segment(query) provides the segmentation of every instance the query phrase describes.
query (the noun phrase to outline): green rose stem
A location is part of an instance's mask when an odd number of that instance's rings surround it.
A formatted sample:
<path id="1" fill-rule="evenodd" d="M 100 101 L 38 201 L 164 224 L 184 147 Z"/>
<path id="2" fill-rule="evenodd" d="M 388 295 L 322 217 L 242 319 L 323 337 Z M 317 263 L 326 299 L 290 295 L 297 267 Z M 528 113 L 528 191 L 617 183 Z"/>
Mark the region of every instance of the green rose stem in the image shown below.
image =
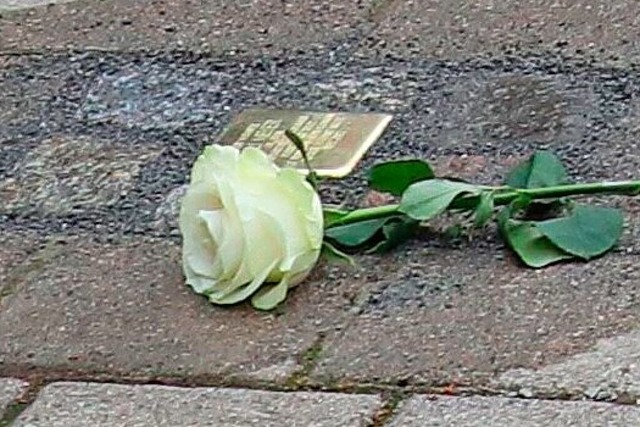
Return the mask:
<path id="1" fill-rule="evenodd" d="M 482 187 L 483 189 L 496 191 L 494 198 L 494 206 L 507 205 L 521 196 L 528 196 L 532 200 L 560 198 L 562 197 L 601 194 L 634 195 L 640 194 L 640 181 L 622 181 L 615 182 L 572 184 L 530 189 L 515 189 L 508 187 Z M 332 226 L 345 225 L 358 222 L 390 216 L 399 213 L 400 204 L 391 204 L 376 207 L 356 209 L 332 224 Z M 451 210 L 472 210 L 477 204 L 478 196 L 467 196 L 455 200 L 447 209 Z"/>

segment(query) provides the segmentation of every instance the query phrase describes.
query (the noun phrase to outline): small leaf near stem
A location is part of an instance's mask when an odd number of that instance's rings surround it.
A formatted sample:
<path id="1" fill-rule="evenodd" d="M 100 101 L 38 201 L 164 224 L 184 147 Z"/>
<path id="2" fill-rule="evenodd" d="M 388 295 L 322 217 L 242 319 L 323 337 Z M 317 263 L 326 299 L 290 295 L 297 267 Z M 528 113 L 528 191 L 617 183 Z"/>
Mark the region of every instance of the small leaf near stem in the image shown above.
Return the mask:
<path id="1" fill-rule="evenodd" d="M 513 220 L 508 218 L 503 224 L 501 231 L 503 237 L 509 245 L 526 265 L 530 267 L 537 268 L 543 267 L 556 262 L 573 258 L 572 256 L 559 248 L 537 229 L 534 222 Z"/>
<path id="2" fill-rule="evenodd" d="M 536 152 L 525 161 L 516 166 L 509 174 L 506 180 L 507 185 L 514 188 L 522 188 L 529 189 L 555 186 L 568 183 L 566 170 L 559 158 L 552 153 L 548 151 L 541 150 Z"/>
<path id="3" fill-rule="evenodd" d="M 509 247 L 513 250 L 523 263 L 530 267 L 539 268 L 564 260 L 572 258 L 572 256 L 555 246 L 552 242 L 536 229 L 534 221 L 522 221 L 514 219 L 518 212 L 526 210 L 533 200 L 527 194 L 514 200 L 507 206 L 502 209 L 498 215 L 498 224 L 501 235 Z"/>
<path id="4" fill-rule="evenodd" d="M 536 268 L 543 267 L 549 264 L 568 259 L 577 258 L 588 260 L 603 254 L 613 248 L 622 234 L 623 228 L 623 218 L 619 210 L 611 208 L 585 205 L 575 205 L 568 216 L 541 221 L 526 221 L 514 219 L 517 213 L 527 209 L 532 201 L 530 197 L 515 199 L 511 204 L 503 209 L 498 216 L 499 228 L 505 240 L 526 265 Z"/>
<path id="5" fill-rule="evenodd" d="M 342 225 L 330 227 L 325 230 L 325 239 L 339 248 L 352 250 L 357 249 L 369 249 L 369 252 L 380 252 L 388 250 L 404 242 L 411 236 L 420 223 L 407 216 L 397 213 L 394 216 L 384 217 Z"/>
<path id="6" fill-rule="evenodd" d="M 350 214 L 350 211 L 343 210 L 338 208 L 323 206 L 323 217 L 324 229 L 328 228 L 337 223 L 340 223 L 344 218 Z"/>
<path id="7" fill-rule="evenodd" d="M 588 260 L 598 256 L 608 251 L 616 244 L 623 232 L 623 217 L 619 209 L 596 206 L 584 205 L 576 205 L 570 215 L 560 218 L 543 221 L 536 224 L 536 228 L 554 244 L 566 252 L 583 259 Z"/>
<path id="8" fill-rule="evenodd" d="M 494 191 L 483 191 L 480 196 L 479 202 L 474 212 L 475 217 L 473 224 L 475 228 L 480 228 L 484 227 L 489 220 L 490 220 L 494 210 Z"/>
<path id="9" fill-rule="evenodd" d="M 374 237 L 384 225 L 388 218 L 377 218 L 375 219 L 367 220 L 344 225 L 340 225 L 326 229 L 324 236 L 341 247 L 349 247 L 353 248 L 362 246 L 374 238 Z"/>
<path id="10" fill-rule="evenodd" d="M 477 196 L 481 193 L 481 188 L 467 183 L 436 179 L 418 182 L 410 186 L 404 193 L 399 207 L 399 211 L 419 221 L 426 221 L 440 214 L 452 206 L 454 201 L 460 196 L 476 196 L 467 198 L 470 204 L 476 204 L 480 201 Z M 465 210 L 474 209 L 475 205 L 468 208 Z"/>
<path id="11" fill-rule="evenodd" d="M 419 222 L 412 219 L 406 216 L 399 216 L 389 220 L 383 225 L 382 230 L 383 239 L 376 245 L 367 252 L 372 253 L 379 253 L 386 252 L 394 248 L 408 240 L 414 233 L 419 226 Z"/>
<path id="12" fill-rule="evenodd" d="M 357 266 L 355 260 L 349 255 L 339 250 L 335 246 L 328 242 L 325 241 L 322 243 L 321 256 L 325 259 L 330 262 L 334 263 L 347 264 L 353 267 Z"/>
<path id="13" fill-rule="evenodd" d="M 434 178 L 433 170 L 427 162 L 416 159 L 410 160 L 401 160 L 391 161 L 375 165 L 368 171 L 368 182 L 371 189 L 392 194 L 396 196 L 402 195 L 409 186 L 417 182 Z"/>
<path id="14" fill-rule="evenodd" d="M 304 162 L 305 166 L 309 172 L 308 176 L 308 180 L 312 187 L 317 190 L 318 186 L 318 176 L 317 174 L 311 165 L 308 156 L 305 145 L 302 139 L 296 134 L 292 130 L 287 129 L 284 133 L 287 138 L 292 142 L 301 154 Z"/>

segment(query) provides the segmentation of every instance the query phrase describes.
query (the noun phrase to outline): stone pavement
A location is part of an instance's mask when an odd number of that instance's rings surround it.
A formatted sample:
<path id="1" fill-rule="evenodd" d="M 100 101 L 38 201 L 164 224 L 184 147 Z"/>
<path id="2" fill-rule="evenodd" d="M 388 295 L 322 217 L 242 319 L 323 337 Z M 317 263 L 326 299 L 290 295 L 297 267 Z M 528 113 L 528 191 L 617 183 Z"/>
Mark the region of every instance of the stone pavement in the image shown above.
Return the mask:
<path id="1" fill-rule="evenodd" d="M 143 426 L 170 427 L 204 426 L 228 427 L 251 426 L 292 426 L 317 427 L 332 426 L 357 427 L 371 425 L 382 405 L 378 396 L 366 394 L 347 394 L 316 392 L 299 392 L 289 393 L 240 389 L 200 388 L 183 388 L 149 385 L 124 385 L 89 383 L 53 383 L 42 389 L 36 401 L 16 418 L 12 426 L 19 427 Z M 558 427 L 573 426 L 597 427 L 602 426 L 630 426 L 640 424 L 640 408 L 629 406 L 615 406 L 601 403 L 569 402 L 482 397 L 450 397 L 425 395 L 413 397 L 398 407 L 398 414 L 390 423 L 390 427 L 439 426 L 448 425 L 465 427 L 484 426 L 508 427 L 513 426 L 531 427 L 546 426 Z"/>
<path id="2" fill-rule="evenodd" d="M 9 378 L 0 378 L 0 414 L 3 415 L 9 412 L 11 407 L 23 394 L 29 385 L 25 382 L 20 380 Z"/>
<path id="3" fill-rule="evenodd" d="M 70 427 L 75 426 L 114 426 L 118 425 L 172 427 L 201 426 L 279 426 L 283 425 L 320 427 L 331 426 L 357 427 L 366 425 L 373 418 L 381 400 L 375 395 L 363 395 L 301 392 L 293 393 L 232 389 L 198 388 L 185 389 L 160 386 L 132 386 L 108 384 L 74 383 L 54 383 L 44 388 L 35 403 L 15 421 L 14 426 Z"/>
<path id="4" fill-rule="evenodd" d="M 139 2 L 125 0 L 45 2 L 26 0 L 0 0 L 0 409 L 0 426 L 160 426 L 164 425 L 437 426 L 621 426 L 640 425 L 640 266 L 640 203 L 636 200 L 611 199 L 625 211 L 626 233 L 616 251 L 589 264 L 562 264 L 538 271 L 526 270 L 508 255 L 491 229 L 469 241 L 450 241 L 431 234 L 384 256 L 359 256 L 357 269 L 321 265 L 276 313 L 258 313 L 247 307 L 215 308 L 185 288 L 180 268 L 180 242 L 175 219 L 189 167 L 204 145 L 213 141 L 235 113 L 252 105 L 394 113 L 392 125 L 350 178 L 325 184 L 321 192 L 325 202 L 365 203 L 363 170 L 380 159 L 419 156 L 433 161 L 439 172 L 486 182 L 500 181 L 508 168 L 535 148 L 549 148 L 562 157 L 577 180 L 638 178 L 640 147 L 638 5 L 632 0 L 528 1 L 254 0 Z"/>

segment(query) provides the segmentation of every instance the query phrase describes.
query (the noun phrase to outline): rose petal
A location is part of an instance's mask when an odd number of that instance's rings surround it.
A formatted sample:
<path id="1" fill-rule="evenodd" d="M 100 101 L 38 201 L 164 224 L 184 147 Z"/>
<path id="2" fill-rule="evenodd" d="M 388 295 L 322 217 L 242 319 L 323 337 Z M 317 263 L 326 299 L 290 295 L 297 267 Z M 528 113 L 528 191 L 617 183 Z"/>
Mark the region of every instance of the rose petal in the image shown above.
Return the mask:
<path id="1" fill-rule="evenodd" d="M 281 260 L 275 259 L 273 262 L 257 274 L 254 278 L 247 286 L 241 287 L 228 294 L 227 294 L 220 298 L 212 296 L 210 296 L 210 300 L 215 303 L 222 304 L 234 304 L 244 300 L 253 294 L 264 282 L 269 274 Z"/>
<path id="2" fill-rule="evenodd" d="M 284 249 L 283 260 L 278 269 L 269 276 L 268 281 L 280 281 L 283 273 L 290 271 L 297 259 L 308 264 L 296 267 L 295 274 L 312 268 L 317 261 L 320 251 L 323 233 L 323 220 L 321 203 L 317 194 L 306 181 L 303 175 L 292 169 L 282 169 L 275 180 L 259 179 L 248 170 L 239 169 L 239 178 L 242 182 L 241 187 L 250 189 L 249 193 L 244 193 L 238 203 L 242 215 L 249 215 L 252 209 L 257 209 L 273 219 L 273 223 L 280 228 L 284 243 Z M 267 156 L 258 151 L 253 158 L 258 162 L 264 162 Z M 299 256 L 310 253 L 302 259 Z"/>
<path id="3" fill-rule="evenodd" d="M 289 286 L 287 277 L 285 276 L 277 285 L 268 285 L 258 291 L 251 299 L 252 306 L 260 310 L 270 310 L 276 307 L 285 300 Z"/>
<path id="4" fill-rule="evenodd" d="M 253 147 L 246 147 L 241 153 L 238 162 L 238 174 L 243 175 L 252 179 L 271 179 L 275 178 L 279 170 L 279 169 L 263 151 Z"/>
<path id="5" fill-rule="evenodd" d="M 217 246 L 216 259 L 221 265 L 222 274 L 217 278 L 221 280 L 227 280 L 235 276 L 242 262 L 244 253 L 244 233 L 237 219 L 230 218 L 228 211 L 224 210 L 219 210 L 215 211 L 200 211 L 199 216 L 205 223 L 209 232 Z"/>
<path id="6" fill-rule="evenodd" d="M 232 146 L 209 145 L 205 148 L 194 164 L 191 173 L 190 181 L 193 183 L 202 181 L 207 182 L 211 182 L 214 176 L 224 176 L 233 177 L 236 173 L 239 155 L 239 150 Z"/>
<path id="7" fill-rule="evenodd" d="M 309 250 L 309 251 L 301 253 L 291 259 L 281 263 L 281 271 L 290 277 L 289 284 L 291 287 L 296 285 L 303 281 L 308 275 L 315 265 L 319 257 L 320 252 L 316 250 Z"/>
<path id="8" fill-rule="evenodd" d="M 266 181 L 262 190 L 238 195 L 237 202 L 246 232 L 251 235 L 246 228 L 255 212 L 260 211 L 262 216 L 270 218 L 268 222 L 270 227 L 276 230 L 275 238 L 282 242 L 282 259 L 288 259 L 309 248 L 310 243 L 305 230 L 304 220 L 294 203 L 273 181 Z M 271 186 L 265 186 L 268 182 Z"/>
<path id="9" fill-rule="evenodd" d="M 186 278 L 186 282 L 196 293 L 201 294 L 207 294 L 213 291 L 218 283 L 216 280 L 203 276 L 195 272 L 190 266 L 188 262 L 183 260 L 183 268 Z"/>
<path id="10" fill-rule="evenodd" d="M 219 283 L 215 288 L 215 292 L 218 298 L 221 298 L 233 292 L 237 289 L 245 285 L 253 280 L 254 276 L 247 261 L 243 260 L 238 269 L 234 277 L 228 280 Z"/>
<path id="11" fill-rule="evenodd" d="M 323 218 L 321 201 L 317 193 L 298 171 L 289 168 L 281 170 L 278 176 L 278 181 L 298 211 L 303 220 L 309 242 L 313 248 L 320 248 L 322 243 L 323 235 Z"/>
<path id="12" fill-rule="evenodd" d="M 191 270 L 195 273 L 213 278 L 217 276 L 221 273 L 220 266 L 216 261 L 215 255 L 217 250 L 216 244 L 212 239 L 205 225 L 197 216 L 201 210 L 214 210 L 221 207 L 220 201 L 210 192 L 207 185 L 197 184 L 189 188 L 183 199 L 179 217 L 179 225 L 183 238 L 183 261 L 190 266 Z"/>
<path id="13" fill-rule="evenodd" d="M 241 217 L 243 226 L 245 233 L 245 244 L 246 246 L 245 259 L 254 275 L 262 271 L 275 259 L 278 259 L 278 265 L 285 257 L 285 250 L 287 235 L 279 222 L 273 217 L 261 209 L 252 210 L 248 209 L 241 212 Z"/>

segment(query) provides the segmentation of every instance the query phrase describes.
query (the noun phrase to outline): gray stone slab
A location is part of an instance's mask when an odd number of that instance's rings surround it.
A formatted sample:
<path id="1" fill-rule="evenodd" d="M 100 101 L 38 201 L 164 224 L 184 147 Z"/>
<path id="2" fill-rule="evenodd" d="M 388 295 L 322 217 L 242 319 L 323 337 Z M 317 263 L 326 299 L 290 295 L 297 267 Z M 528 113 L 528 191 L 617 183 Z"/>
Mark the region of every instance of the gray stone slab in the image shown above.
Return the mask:
<path id="1" fill-rule="evenodd" d="M 143 165 L 151 161 L 160 154 L 157 149 L 99 140 L 95 138 L 78 138 L 58 137 L 45 140 L 12 167 L 11 178 L 0 182 L 0 196 L 4 201 L 3 210 L 13 212 L 32 207 L 45 214 L 68 214 L 74 210 L 104 208 L 114 205 L 133 188 Z"/>
<path id="2" fill-rule="evenodd" d="M 446 58 L 467 57 L 489 53 L 494 54 L 528 52 L 557 51 L 573 55 L 578 54 L 593 55 L 601 60 L 616 57 L 625 62 L 636 61 L 640 58 L 640 44 L 637 37 L 638 19 L 640 15 L 640 5 L 634 0 L 581 0 L 562 2 L 551 0 L 513 0 L 496 2 L 492 0 L 453 0 L 449 1 L 423 0 L 419 1 L 395 1 L 386 9 L 386 13 L 379 16 L 379 25 L 364 43 L 363 55 L 371 55 L 372 51 L 391 52 L 405 56 L 418 54 Z"/>
<path id="3" fill-rule="evenodd" d="M 283 2 L 279 0 L 267 0 L 198 2 L 182 1 L 133 3 L 126 0 L 112 0 L 104 1 L 82 0 L 20 11 L 16 13 L 6 12 L 0 22 L 0 49 L 89 48 L 125 50 L 134 49 L 194 49 L 218 52 L 242 52 L 257 54 L 267 51 L 307 49 L 328 44 L 352 35 L 354 28 L 366 21 L 375 2 L 371 0 L 357 2 L 346 0 L 328 2 L 321 0 L 302 0 L 294 2 Z M 8 0 L 13 4 L 17 0 Z"/>
<path id="4" fill-rule="evenodd" d="M 245 305 L 229 308 L 213 306 L 186 288 L 181 270 L 179 245 L 157 239 L 128 239 L 118 243 L 96 242 L 89 236 L 77 236 L 57 243 L 58 255 L 45 262 L 37 273 L 29 275 L 17 284 L 14 292 L 0 301 L 0 373 L 19 372 L 65 372 L 72 376 L 95 373 L 141 377 L 171 377 L 175 381 L 203 378 L 243 379 L 249 381 L 269 381 L 283 383 L 299 366 L 300 357 L 317 342 L 320 334 L 339 326 L 346 316 L 346 298 L 340 294 L 362 284 L 351 275 L 335 276 L 338 271 L 319 266 L 314 275 L 292 292 L 286 306 L 277 313 L 260 313 Z"/>
<path id="5" fill-rule="evenodd" d="M 399 413 L 388 426 L 391 427 L 428 427 L 445 426 L 468 427 L 601 427 L 624 427 L 640 425 L 640 407 L 587 402 L 528 400 L 476 397 L 466 398 L 418 396 L 413 398 L 400 407 Z"/>
<path id="6" fill-rule="evenodd" d="M 35 401 L 14 423 L 13 427 L 110 427 L 118 425 L 132 427 L 190 427 L 194 426 L 207 427 L 289 426 L 310 427 L 363 427 L 369 425 L 380 404 L 379 397 L 371 395 L 354 395 L 319 393 L 287 393 L 233 389 L 198 388 L 186 389 L 157 386 L 131 386 L 107 384 L 75 383 L 55 383 L 44 388 Z"/>
<path id="7" fill-rule="evenodd" d="M 0 378 L 0 419 L 1 419 L 8 405 L 12 402 L 19 398 L 21 394 L 25 391 L 28 385 L 26 382 L 20 380 L 9 378 Z"/>
<path id="8" fill-rule="evenodd" d="M 359 296 L 358 315 L 340 335 L 326 341 L 326 349 L 315 373 L 318 381 L 334 380 L 339 381 L 380 380 L 385 382 L 427 384 L 484 384 L 496 374 L 517 367 L 534 369 L 557 362 L 591 347 L 598 338 L 615 336 L 637 325 L 637 308 L 633 297 L 640 289 L 640 269 L 637 255 L 611 255 L 587 264 L 564 264 L 537 271 L 522 268 L 518 263 L 496 259 L 502 253 L 490 254 L 463 248 L 442 251 L 416 250 L 395 255 L 395 268 L 377 283 L 373 283 Z"/>
<path id="9" fill-rule="evenodd" d="M 600 340 L 594 349 L 588 352 L 576 355 L 562 362 L 544 367 L 538 370 L 518 369 L 511 370 L 501 375 L 495 382 L 495 386 L 523 390 L 528 390 L 532 393 L 554 394 L 559 393 L 584 394 L 587 398 L 596 399 L 611 400 L 622 399 L 626 401 L 640 401 L 640 330 L 613 338 Z"/>

